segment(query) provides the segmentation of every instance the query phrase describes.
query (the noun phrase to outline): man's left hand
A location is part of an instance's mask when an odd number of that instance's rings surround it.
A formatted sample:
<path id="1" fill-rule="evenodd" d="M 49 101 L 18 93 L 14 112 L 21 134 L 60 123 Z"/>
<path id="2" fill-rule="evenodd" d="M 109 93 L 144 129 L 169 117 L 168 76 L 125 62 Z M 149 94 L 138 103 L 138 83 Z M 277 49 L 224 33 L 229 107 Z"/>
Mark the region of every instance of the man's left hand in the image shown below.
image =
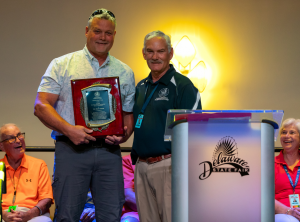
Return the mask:
<path id="1" fill-rule="evenodd" d="M 127 126 L 124 126 L 124 136 L 118 136 L 114 135 L 110 136 L 106 136 L 105 143 L 109 144 L 110 145 L 119 145 L 121 143 L 125 142 L 124 139 L 127 135 Z"/>
<path id="2" fill-rule="evenodd" d="M 11 221 L 17 221 L 24 222 L 28 221 L 27 217 L 27 213 L 25 212 L 15 211 L 12 209 L 11 208 L 11 213 L 12 214 L 8 215 L 8 217 L 10 220 Z"/>

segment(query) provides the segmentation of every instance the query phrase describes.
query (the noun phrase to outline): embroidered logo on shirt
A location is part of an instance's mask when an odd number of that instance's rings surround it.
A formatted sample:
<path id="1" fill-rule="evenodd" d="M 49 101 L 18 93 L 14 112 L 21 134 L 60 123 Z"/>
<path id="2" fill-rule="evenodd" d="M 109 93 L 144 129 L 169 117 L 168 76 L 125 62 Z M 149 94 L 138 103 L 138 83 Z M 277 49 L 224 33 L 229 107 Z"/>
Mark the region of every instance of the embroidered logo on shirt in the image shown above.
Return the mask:
<path id="1" fill-rule="evenodd" d="M 167 97 L 169 93 L 169 89 L 168 88 L 164 88 L 160 90 L 158 94 L 159 97 L 155 99 L 155 101 L 162 100 L 170 101 L 169 100 Z"/>

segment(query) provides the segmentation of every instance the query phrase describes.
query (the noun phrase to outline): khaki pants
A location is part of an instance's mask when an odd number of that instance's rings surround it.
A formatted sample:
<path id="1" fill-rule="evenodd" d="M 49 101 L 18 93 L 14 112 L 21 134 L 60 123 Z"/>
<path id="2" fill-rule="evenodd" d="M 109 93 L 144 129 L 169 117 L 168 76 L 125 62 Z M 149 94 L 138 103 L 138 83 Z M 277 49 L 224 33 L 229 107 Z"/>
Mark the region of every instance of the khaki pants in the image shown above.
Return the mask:
<path id="1" fill-rule="evenodd" d="M 135 187 L 137 207 L 139 215 L 140 222 L 171 222 L 171 158 L 168 158 L 159 162 L 151 164 L 144 162 L 139 161 L 136 163 L 135 174 Z"/>

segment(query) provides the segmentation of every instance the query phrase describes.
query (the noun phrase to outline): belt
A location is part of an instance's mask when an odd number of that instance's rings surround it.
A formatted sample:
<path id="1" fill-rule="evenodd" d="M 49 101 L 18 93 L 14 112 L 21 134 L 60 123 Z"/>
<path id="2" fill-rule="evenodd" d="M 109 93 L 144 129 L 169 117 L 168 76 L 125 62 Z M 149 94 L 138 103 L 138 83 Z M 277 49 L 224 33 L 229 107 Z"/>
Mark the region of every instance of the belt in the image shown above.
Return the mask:
<path id="1" fill-rule="evenodd" d="M 168 155 L 165 155 L 154 157 L 145 158 L 139 157 L 139 161 L 149 163 L 147 164 L 152 164 L 158 162 L 159 162 L 165 159 L 171 158 L 171 154 L 166 154 Z"/>
<path id="2" fill-rule="evenodd" d="M 104 146 L 111 146 L 105 143 L 105 139 L 103 138 L 97 138 L 96 141 L 92 141 L 90 140 L 88 144 L 81 144 L 78 146 L 93 147 L 100 147 L 100 148 Z M 61 142 L 63 142 L 74 144 L 68 137 L 64 136 L 56 136 L 56 141 Z"/>

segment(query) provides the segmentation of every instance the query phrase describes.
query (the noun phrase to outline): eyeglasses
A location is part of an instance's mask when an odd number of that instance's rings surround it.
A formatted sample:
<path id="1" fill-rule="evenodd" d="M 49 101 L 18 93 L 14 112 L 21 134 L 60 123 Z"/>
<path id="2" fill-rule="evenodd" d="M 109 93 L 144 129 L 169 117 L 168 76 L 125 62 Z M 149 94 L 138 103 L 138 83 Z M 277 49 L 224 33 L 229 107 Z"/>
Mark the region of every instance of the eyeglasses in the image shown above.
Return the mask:
<path id="1" fill-rule="evenodd" d="M 97 10 L 93 12 L 89 18 L 89 20 L 96 15 L 100 14 L 107 13 L 112 17 L 115 18 L 115 16 L 111 11 L 105 10 Z"/>
<path id="2" fill-rule="evenodd" d="M 17 136 L 9 138 L 10 139 L 6 139 L 0 142 L 0 143 L 8 141 L 6 142 L 8 142 L 12 144 L 13 143 L 15 143 L 17 138 L 20 140 L 24 140 L 25 138 L 25 133 L 18 133 Z"/>

